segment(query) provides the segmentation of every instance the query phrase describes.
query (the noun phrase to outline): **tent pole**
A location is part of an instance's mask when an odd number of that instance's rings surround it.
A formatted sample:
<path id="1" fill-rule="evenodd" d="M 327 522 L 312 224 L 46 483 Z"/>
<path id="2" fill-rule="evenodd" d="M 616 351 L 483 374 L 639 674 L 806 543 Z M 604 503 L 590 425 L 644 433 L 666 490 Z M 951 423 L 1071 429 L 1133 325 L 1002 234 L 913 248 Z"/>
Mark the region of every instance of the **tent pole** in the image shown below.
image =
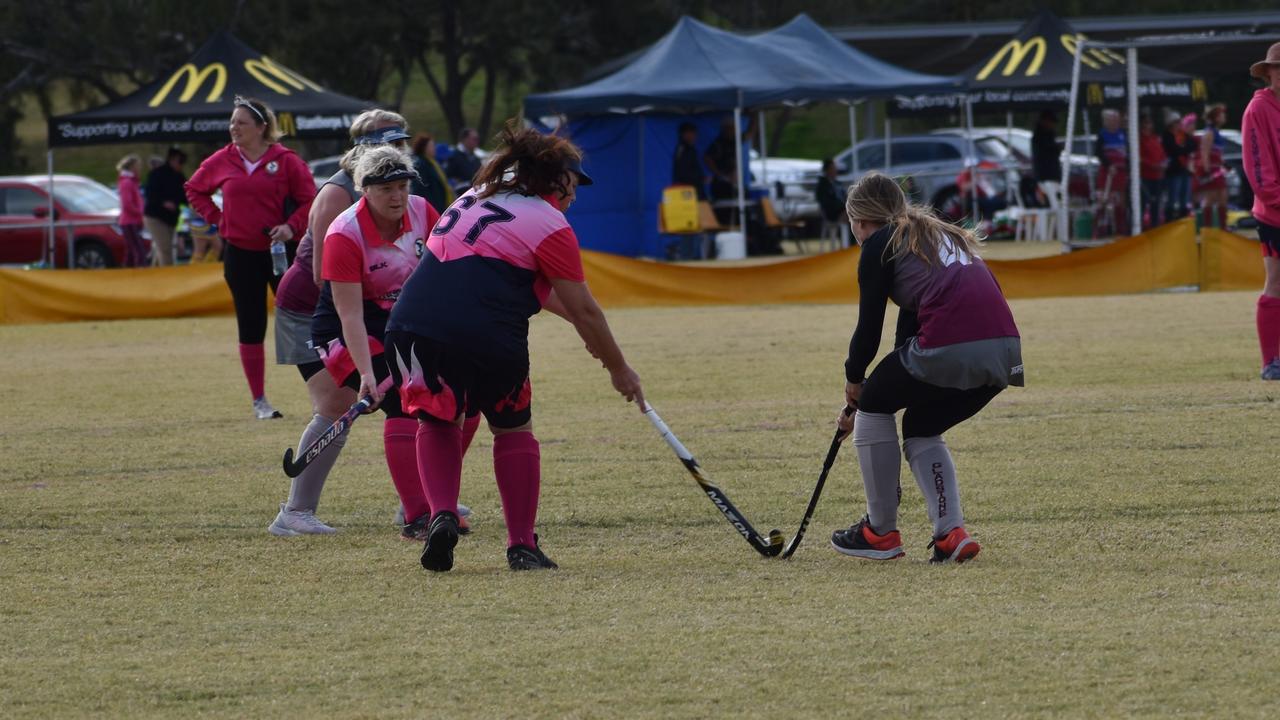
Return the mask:
<path id="1" fill-rule="evenodd" d="M 981 220 L 979 212 L 978 196 L 979 188 L 978 162 L 976 155 L 976 145 L 973 139 L 974 128 L 972 100 L 966 93 L 965 109 L 968 151 L 969 156 L 967 163 L 969 167 L 972 217 L 975 229 L 979 226 Z"/>
<path id="2" fill-rule="evenodd" d="M 639 151 L 638 156 L 639 181 L 637 187 L 637 204 L 638 214 L 643 215 L 645 208 L 645 187 L 644 178 L 645 156 L 644 142 L 645 132 L 644 115 L 640 114 L 638 120 L 638 147 Z"/>
<path id="3" fill-rule="evenodd" d="M 1006 110 L 1006 127 L 1007 136 L 1006 138 L 1007 144 L 1011 149 L 1013 146 L 1013 114 L 1012 110 Z M 1022 191 L 1020 187 L 1007 184 L 1006 195 L 1006 203 L 1013 204 L 1014 198 L 1013 193 Z"/>
<path id="4" fill-rule="evenodd" d="M 767 163 L 768 157 L 767 142 L 766 137 L 765 114 L 762 109 L 758 114 L 760 153 L 761 161 L 761 171 L 762 175 L 761 182 L 768 188 L 769 184 Z"/>
<path id="5" fill-rule="evenodd" d="M 47 245 L 48 258 L 47 267 L 52 268 L 56 267 L 56 239 L 54 193 L 54 153 L 51 146 L 47 151 L 48 195 L 48 230 Z M 71 259 L 69 255 L 68 260 L 68 268 L 71 268 Z"/>
<path id="6" fill-rule="evenodd" d="M 1131 216 L 1130 235 L 1136 235 L 1142 232 L 1142 215 L 1139 165 L 1138 108 L 1137 75 L 1137 47 L 1126 48 L 1127 77 L 1127 101 L 1129 116 L 1128 120 L 1129 172 L 1129 189 Z"/>
<path id="7" fill-rule="evenodd" d="M 1073 142 L 1081 66 L 1081 54 L 1084 41 L 1079 41 L 1076 45 L 1073 57 L 1071 86 L 1069 100 L 1065 147 L 1065 162 L 1062 163 L 1061 192 L 1060 210 L 1058 220 L 1059 240 L 1066 250 L 1070 248 L 1069 220 L 1069 192 L 1068 188 Z"/>
<path id="8" fill-rule="evenodd" d="M 856 178 L 860 172 L 858 155 L 857 150 L 857 115 L 855 102 L 848 105 L 848 112 L 852 160 L 851 161 L 852 175 Z"/>
<path id="9" fill-rule="evenodd" d="M 746 236 L 745 195 L 744 179 L 746 174 L 744 170 L 741 120 L 742 116 L 741 97 L 741 92 L 739 92 L 739 102 L 734 111 L 735 143 L 735 160 L 737 179 L 737 198 L 739 226 L 745 240 Z"/>
<path id="10" fill-rule="evenodd" d="M 886 111 L 884 122 L 884 131 L 885 173 L 892 176 L 892 167 L 891 144 L 892 134 L 891 121 Z"/>

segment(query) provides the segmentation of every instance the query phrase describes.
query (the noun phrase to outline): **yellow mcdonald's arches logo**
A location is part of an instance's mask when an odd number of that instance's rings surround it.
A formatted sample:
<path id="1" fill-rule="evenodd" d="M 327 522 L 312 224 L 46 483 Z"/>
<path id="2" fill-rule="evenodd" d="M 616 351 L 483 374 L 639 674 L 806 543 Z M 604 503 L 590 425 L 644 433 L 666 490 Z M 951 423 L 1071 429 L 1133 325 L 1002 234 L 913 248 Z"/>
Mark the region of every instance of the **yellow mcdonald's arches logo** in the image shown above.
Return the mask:
<path id="1" fill-rule="evenodd" d="M 285 85 L 291 86 L 297 90 L 303 90 L 307 88 L 320 92 L 321 88 L 307 79 L 277 64 L 265 55 L 258 58 L 252 58 L 244 60 L 244 67 L 257 81 L 281 95 L 288 95 L 292 92 Z"/>
<path id="2" fill-rule="evenodd" d="M 1104 94 L 1102 86 L 1097 83 L 1090 83 L 1086 89 L 1086 103 L 1089 105 L 1100 105 L 1104 104 Z"/>
<path id="3" fill-rule="evenodd" d="M 296 122 L 293 113 L 285 111 L 277 114 L 278 129 L 281 135 L 288 136 L 296 135 Z"/>
<path id="4" fill-rule="evenodd" d="M 1012 75 L 1021 64 L 1024 58 L 1034 50 L 1034 55 L 1026 69 L 1025 76 L 1032 76 L 1037 75 L 1044 60 L 1046 52 L 1046 43 L 1043 37 L 1036 36 L 1024 42 L 1016 38 L 1009 41 L 996 52 L 976 76 L 977 81 L 984 81 L 1008 54 L 1008 59 L 1001 74 L 1006 77 Z"/>
<path id="5" fill-rule="evenodd" d="M 179 102 L 189 102 L 209 77 L 213 75 L 212 87 L 206 98 L 205 103 L 219 102 L 227 81 L 227 69 L 221 62 L 214 62 L 199 70 L 192 62 L 185 64 L 176 70 L 148 103 L 149 107 L 156 107 L 163 103 L 178 82 L 185 77 L 187 83 L 178 98 Z"/>
<path id="6" fill-rule="evenodd" d="M 1104 66 L 1118 63 L 1125 64 L 1125 57 L 1109 48 L 1101 48 L 1095 47 L 1086 49 L 1081 55 L 1081 63 L 1090 68 L 1096 70 Z M 1063 34 L 1060 38 L 1061 44 L 1067 52 L 1074 56 L 1079 42 L 1087 39 L 1085 35 L 1077 33 L 1078 34 Z"/>
<path id="7" fill-rule="evenodd" d="M 1207 86 L 1204 80 L 1200 78 L 1193 78 L 1191 86 L 1191 91 L 1192 99 L 1198 101 L 1206 101 L 1208 98 Z"/>

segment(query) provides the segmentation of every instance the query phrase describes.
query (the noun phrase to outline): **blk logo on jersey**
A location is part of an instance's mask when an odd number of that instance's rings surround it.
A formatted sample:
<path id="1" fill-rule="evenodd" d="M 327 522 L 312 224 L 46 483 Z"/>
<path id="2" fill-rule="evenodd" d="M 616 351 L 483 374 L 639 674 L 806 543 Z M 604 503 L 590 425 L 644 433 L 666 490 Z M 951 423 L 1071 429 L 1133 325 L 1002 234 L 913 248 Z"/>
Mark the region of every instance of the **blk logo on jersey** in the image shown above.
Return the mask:
<path id="1" fill-rule="evenodd" d="M 388 267 L 388 261 L 384 261 L 379 263 L 369 266 L 369 272 L 371 273 L 384 268 Z"/>

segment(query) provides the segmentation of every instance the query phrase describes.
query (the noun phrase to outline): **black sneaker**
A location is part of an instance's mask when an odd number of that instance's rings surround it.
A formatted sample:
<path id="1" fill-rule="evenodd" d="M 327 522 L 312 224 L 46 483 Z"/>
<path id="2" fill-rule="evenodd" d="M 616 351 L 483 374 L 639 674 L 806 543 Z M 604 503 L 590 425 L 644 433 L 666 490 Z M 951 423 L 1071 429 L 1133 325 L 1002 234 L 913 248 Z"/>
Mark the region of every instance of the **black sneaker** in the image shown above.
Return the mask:
<path id="1" fill-rule="evenodd" d="M 453 566 L 453 551 L 458 541 L 458 519 L 453 513 L 446 511 L 440 511 L 431 521 L 425 546 L 421 558 L 421 564 L 425 569 L 435 572 L 442 572 L 450 570 Z"/>
<path id="2" fill-rule="evenodd" d="M 901 545 L 900 534 L 897 530 L 881 535 L 876 534 L 871 527 L 868 518 L 865 516 L 850 528 L 833 532 L 831 544 L 834 549 L 843 554 L 864 559 L 879 560 L 897 559 L 905 554 Z"/>
<path id="3" fill-rule="evenodd" d="M 534 534 L 535 542 L 533 548 L 526 545 L 518 545 L 508 548 L 507 557 L 510 568 L 515 571 L 546 569 L 557 569 L 558 565 L 543 553 L 538 544 L 538 535 Z"/>
<path id="4" fill-rule="evenodd" d="M 401 525 L 400 534 L 400 539 L 407 541 L 420 542 L 425 542 L 428 535 L 428 527 L 431 519 L 429 514 L 424 514 L 415 520 L 409 523 Z"/>

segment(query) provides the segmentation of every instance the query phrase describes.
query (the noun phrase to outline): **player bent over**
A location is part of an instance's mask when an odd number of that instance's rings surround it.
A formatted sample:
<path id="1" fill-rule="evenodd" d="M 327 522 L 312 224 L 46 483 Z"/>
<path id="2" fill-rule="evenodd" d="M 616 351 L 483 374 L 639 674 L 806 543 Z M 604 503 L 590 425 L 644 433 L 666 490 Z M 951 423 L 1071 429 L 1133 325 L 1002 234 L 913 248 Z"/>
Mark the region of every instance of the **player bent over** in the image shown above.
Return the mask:
<path id="1" fill-rule="evenodd" d="M 627 399 L 642 402 L 640 379 L 627 363 L 585 282 L 577 240 L 563 213 L 574 200 L 577 186 L 592 183 L 581 167 L 581 152 L 566 139 L 509 126 L 501 134 L 501 147 L 477 174 L 473 188 L 448 207 L 433 231 L 424 258 L 406 284 L 388 322 L 389 360 L 405 412 L 418 418 L 417 451 L 433 515 L 421 560 L 422 567 L 435 572 L 451 570 L 458 533 L 457 503 L 461 471 L 461 426 L 465 418 L 483 413 L 494 436 L 494 470 L 508 532 L 506 557 L 512 570 L 548 569 L 558 567 L 540 548 L 535 526 L 541 483 L 539 443 L 532 433 L 528 319 L 544 307 L 570 321 L 588 346 L 609 371 L 613 387 Z"/>
<path id="2" fill-rule="evenodd" d="M 977 555 L 981 547 L 965 531 L 955 467 L 941 434 L 979 411 L 1007 385 L 1024 385 L 1019 332 L 996 280 L 976 252 L 981 242 L 971 231 L 940 221 L 928 209 L 909 204 L 895 180 L 873 171 L 850 190 L 845 204 L 854 237 L 862 247 L 858 271 L 860 290 L 859 315 L 846 362 L 846 404 L 859 409 L 852 419 L 841 413 L 837 421 L 844 431 L 852 430 L 867 499 L 867 514 L 850 528 L 833 532 L 832 546 L 843 554 L 882 561 L 904 556 L 897 524 L 897 511 L 901 495 L 899 447 L 895 413 L 903 409 L 901 449 L 923 495 L 933 528 L 932 562 L 963 562 Z M 866 376 L 880 341 L 887 301 L 891 299 L 900 307 L 894 349 Z"/>

